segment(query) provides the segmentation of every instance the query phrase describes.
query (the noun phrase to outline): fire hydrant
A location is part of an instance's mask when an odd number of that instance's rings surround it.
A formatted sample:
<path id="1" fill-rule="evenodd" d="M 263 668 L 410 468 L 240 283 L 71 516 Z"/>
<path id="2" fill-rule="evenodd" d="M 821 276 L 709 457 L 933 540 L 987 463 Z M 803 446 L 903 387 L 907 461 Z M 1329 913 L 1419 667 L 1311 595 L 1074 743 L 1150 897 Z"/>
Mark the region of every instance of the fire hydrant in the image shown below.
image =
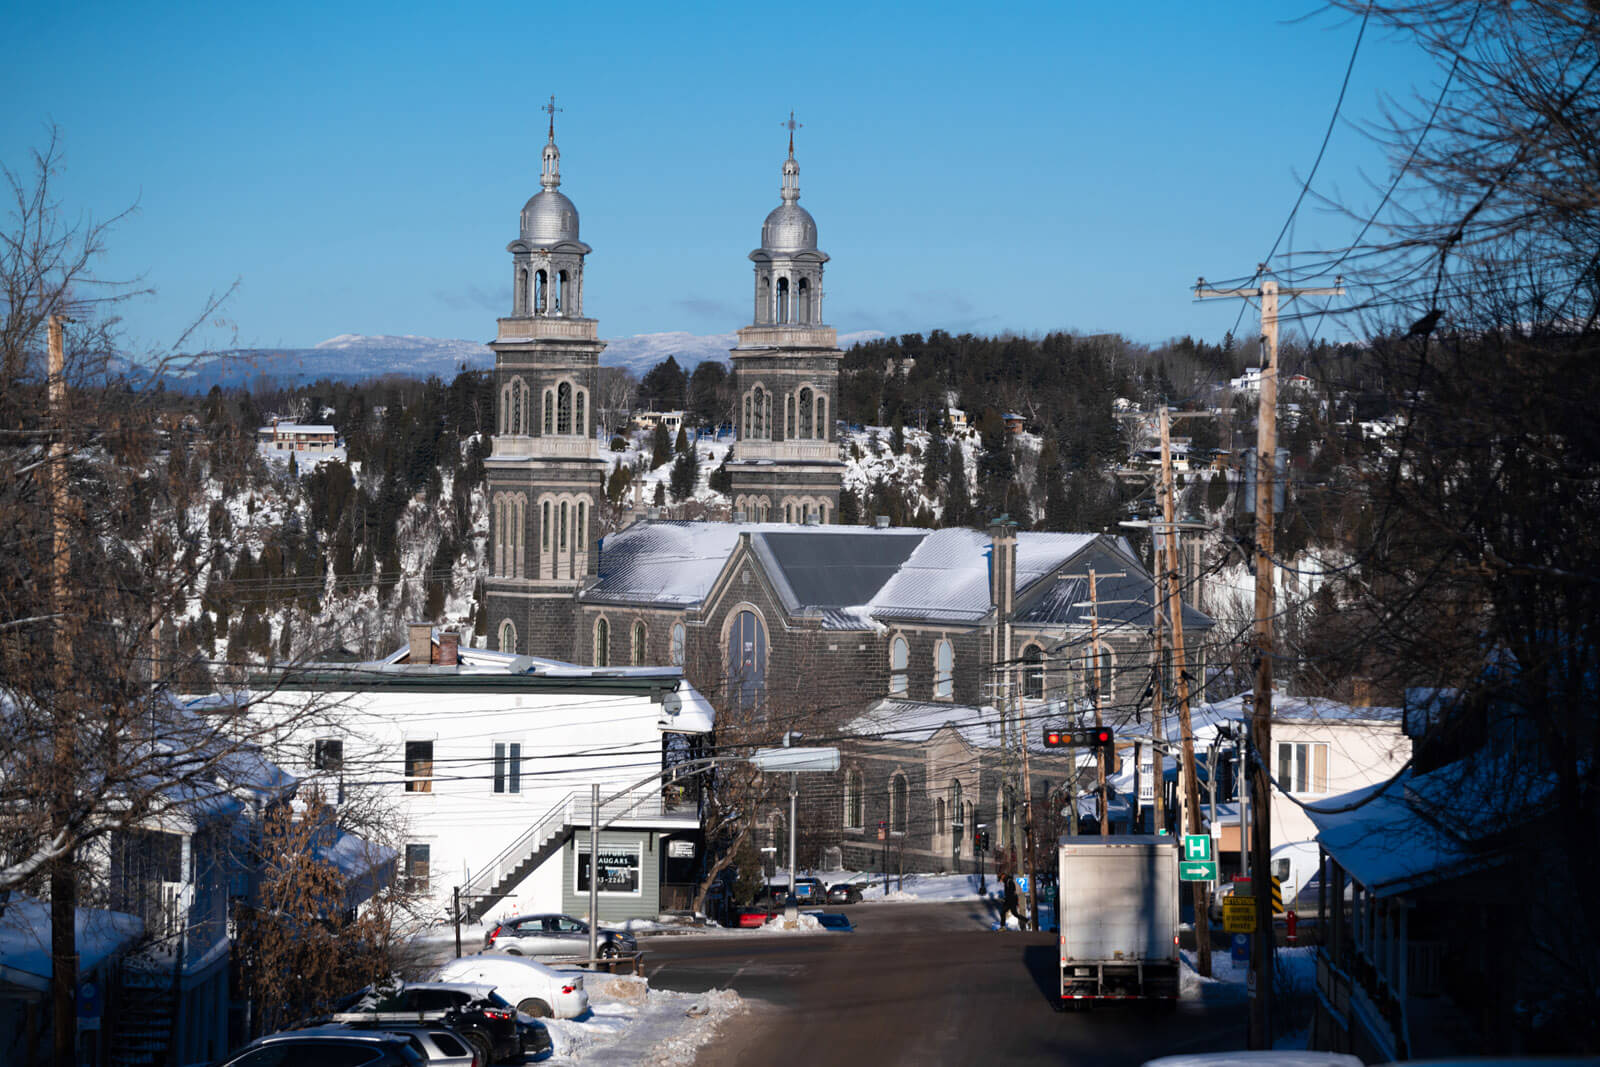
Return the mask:
<path id="1" fill-rule="evenodd" d="M 1286 927 L 1286 941 L 1289 946 L 1293 946 L 1297 944 L 1297 930 L 1298 918 L 1297 913 L 1293 910 L 1288 910 L 1285 915 Z"/>

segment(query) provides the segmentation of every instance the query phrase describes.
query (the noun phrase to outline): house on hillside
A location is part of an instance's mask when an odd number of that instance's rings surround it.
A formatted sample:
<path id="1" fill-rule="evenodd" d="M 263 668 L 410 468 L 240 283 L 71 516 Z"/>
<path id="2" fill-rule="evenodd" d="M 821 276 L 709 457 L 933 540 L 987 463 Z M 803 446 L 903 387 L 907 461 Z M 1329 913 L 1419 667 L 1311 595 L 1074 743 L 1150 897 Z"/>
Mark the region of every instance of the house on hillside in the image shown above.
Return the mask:
<path id="1" fill-rule="evenodd" d="M 734 721 L 792 723 L 840 739 L 845 765 L 834 775 L 810 775 L 801 784 L 801 863 L 815 865 L 862 841 L 841 801 L 854 767 L 865 788 L 872 769 L 857 761 L 852 725 L 886 699 L 951 708 L 953 720 L 971 728 L 977 707 L 1003 707 L 1008 721 L 1025 712 L 1030 723 L 1074 723 L 1090 712 L 1096 692 L 1109 723 L 1133 723 L 1147 699 L 1152 581 L 1125 541 L 1105 534 L 1018 533 L 1012 523 L 996 523 L 989 531 L 644 521 L 602 541 L 597 580 L 577 594 L 574 659 L 600 667 L 672 663 Z M 908 796 L 907 823 L 934 825 L 946 784 L 936 774 Z M 1192 634 L 1191 672 L 1202 677 L 1208 617 L 1186 608 Z M 997 800 L 976 779 L 963 783 L 984 822 L 995 823 Z M 882 752 L 881 737 L 861 734 L 862 751 Z M 788 814 L 776 807 L 761 818 L 780 824 Z M 928 844 L 925 859 L 942 862 L 943 850 Z M 973 862 L 969 852 L 958 860 L 964 870 Z"/>
<path id="2" fill-rule="evenodd" d="M 695 751 L 715 725 L 711 707 L 672 666 L 582 667 L 552 660 L 460 647 L 458 634 L 413 623 L 407 645 L 380 661 L 312 664 L 260 674 L 251 680 L 263 715 L 316 693 L 334 708 L 323 725 L 299 737 L 305 762 L 289 765 L 335 804 L 378 803 L 391 809 L 405 826 L 400 876 L 431 901 L 434 915 L 448 916 L 456 890 L 472 916 L 537 911 L 588 914 L 591 786 L 602 786 L 599 910 L 602 921 L 649 918 L 688 906 L 703 853 L 695 785 L 662 781 L 663 772 Z"/>
<path id="3" fill-rule="evenodd" d="M 307 469 L 323 461 L 345 461 L 347 454 L 334 426 L 326 424 L 303 424 L 274 418 L 269 426 L 259 428 L 257 432 L 257 450 L 266 460 L 287 465 L 293 459 L 296 466 Z"/>
<path id="4" fill-rule="evenodd" d="M 645 432 L 653 432 L 658 425 L 665 427 L 669 435 L 675 436 L 684 424 L 686 413 L 680 410 L 659 412 L 654 410 L 635 413 L 632 418 L 636 427 Z"/>

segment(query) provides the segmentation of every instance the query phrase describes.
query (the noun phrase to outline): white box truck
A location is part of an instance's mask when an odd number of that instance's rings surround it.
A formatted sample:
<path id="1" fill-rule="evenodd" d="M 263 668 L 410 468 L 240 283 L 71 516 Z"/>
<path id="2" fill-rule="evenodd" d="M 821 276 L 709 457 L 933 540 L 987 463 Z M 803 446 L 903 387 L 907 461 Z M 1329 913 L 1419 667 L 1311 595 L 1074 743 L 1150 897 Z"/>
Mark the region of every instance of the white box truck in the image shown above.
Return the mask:
<path id="1" fill-rule="evenodd" d="M 1180 986 L 1178 842 L 1169 836 L 1062 837 L 1059 849 L 1058 911 L 1061 979 L 1059 1009 L 1110 999 L 1148 999 L 1177 1001 Z"/>

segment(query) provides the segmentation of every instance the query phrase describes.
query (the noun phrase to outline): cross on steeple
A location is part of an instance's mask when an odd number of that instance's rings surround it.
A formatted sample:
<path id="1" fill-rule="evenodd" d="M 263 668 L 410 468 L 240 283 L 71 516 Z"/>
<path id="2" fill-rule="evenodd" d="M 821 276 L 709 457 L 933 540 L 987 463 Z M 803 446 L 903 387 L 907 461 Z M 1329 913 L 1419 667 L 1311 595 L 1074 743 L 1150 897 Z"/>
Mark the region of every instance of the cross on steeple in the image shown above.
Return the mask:
<path id="1" fill-rule="evenodd" d="M 794 152 L 794 131 L 798 128 L 802 128 L 804 124 L 800 123 L 795 120 L 793 110 L 791 110 L 789 118 L 786 122 L 779 124 L 789 130 L 789 154 L 792 159 Z"/>
<path id="2" fill-rule="evenodd" d="M 550 117 L 549 122 L 549 138 L 553 143 L 554 135 L 553 125 L 554 119 L 554 114 L 565 109 L 555 106 L 555 98 L 552 93 L 547 104 L 541 105 L 540 109 L 548 113 Z"/>

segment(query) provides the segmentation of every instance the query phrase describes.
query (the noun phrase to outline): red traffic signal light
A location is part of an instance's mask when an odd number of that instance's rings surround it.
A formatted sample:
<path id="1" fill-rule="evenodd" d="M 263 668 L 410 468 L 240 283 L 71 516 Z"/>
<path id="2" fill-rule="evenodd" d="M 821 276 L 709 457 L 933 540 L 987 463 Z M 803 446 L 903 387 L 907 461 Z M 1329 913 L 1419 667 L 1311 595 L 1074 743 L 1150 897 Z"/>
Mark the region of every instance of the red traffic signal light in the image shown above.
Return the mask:
<path id="1" fill-rule="evenodd" d="M 1114 732 L 1110 728 L 1102 727 L 1088 730 L 1064 730 L 1045 728 L 1043 735 L 1044 746 L 1049 748 L 1066 747 L 1101 748 L 1109 752 L 1114 746 Z"/>

